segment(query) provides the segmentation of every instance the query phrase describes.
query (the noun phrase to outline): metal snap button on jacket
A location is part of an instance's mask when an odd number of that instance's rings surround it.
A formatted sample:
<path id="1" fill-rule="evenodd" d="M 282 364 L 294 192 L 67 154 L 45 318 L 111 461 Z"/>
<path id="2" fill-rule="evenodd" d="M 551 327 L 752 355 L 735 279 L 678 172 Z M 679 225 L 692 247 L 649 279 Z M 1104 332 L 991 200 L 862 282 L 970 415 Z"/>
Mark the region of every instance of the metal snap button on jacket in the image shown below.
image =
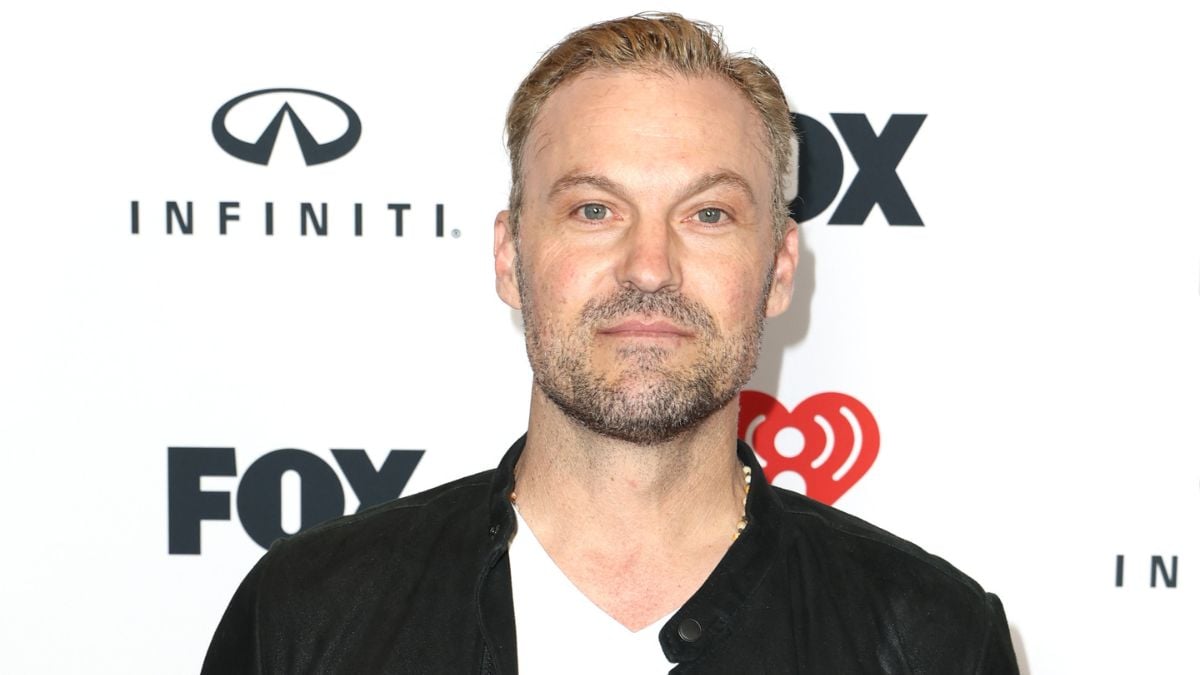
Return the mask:
<path id="1" fill-rule="evenodd" d="M 700 623 L 694 619 L 689 618 L 680 622 L 677 630 L 679 637 L 688 642 L 694 642 L 699 639 L 702 629 Z"/>

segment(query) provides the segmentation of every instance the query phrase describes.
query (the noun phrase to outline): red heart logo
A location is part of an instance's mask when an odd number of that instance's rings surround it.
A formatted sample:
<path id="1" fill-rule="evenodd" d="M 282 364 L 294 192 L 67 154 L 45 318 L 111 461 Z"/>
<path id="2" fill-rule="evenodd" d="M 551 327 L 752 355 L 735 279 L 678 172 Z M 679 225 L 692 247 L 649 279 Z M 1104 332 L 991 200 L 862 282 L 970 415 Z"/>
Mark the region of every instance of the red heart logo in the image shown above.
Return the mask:
<path id="1" fill-rule="evenodd" d="M 879 451 L 880 437 L 877 421 L 863 404 L 851 396 L 834 392 L 819 393 L 806 399 L 789 411 L 771 395 L 753 390 L 742 390 L 737 435 L 752 446 L 762 463 L 765 476 L 772 483 L 780 473 L 790 471 L 800 475 L 806 483 L 806 495 L 830 506 L 862 477 L 874 462 Z M 803 443 L 799 453 L 791 456 L 780 453 L 776 446 L 777 435 L 785 429 L 795 429 L 803 436 Z M 759 418 L 763 418 L 749 435 L 751 427 Z"/>

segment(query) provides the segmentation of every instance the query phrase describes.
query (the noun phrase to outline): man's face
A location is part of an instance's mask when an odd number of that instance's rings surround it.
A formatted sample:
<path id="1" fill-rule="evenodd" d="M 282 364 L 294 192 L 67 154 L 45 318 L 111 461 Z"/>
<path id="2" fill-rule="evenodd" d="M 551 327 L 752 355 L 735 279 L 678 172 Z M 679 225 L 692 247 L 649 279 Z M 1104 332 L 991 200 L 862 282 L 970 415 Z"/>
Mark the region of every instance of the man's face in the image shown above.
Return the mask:
<path id="1" fill-rule="evenodd" d="M 761 118 L 732 84 L 717 78 L 689 78 L 630 72 L 583 73 L 548 98 L 529 136 L 524 169 L 525 183 L 518 242 L 511 240 L 506 212 L 496 220 L 498 290 L 507 303 L 522 309 L 535 384 L 568 415 L 594 432 L 645 445 L 672 438 L 728 404 L 751 376 L 757 359 L 764 316 L 781 313 L 789 303 L 797 243 L 793 225 L 777 253 L 770 219 L 772 178 Z"/>

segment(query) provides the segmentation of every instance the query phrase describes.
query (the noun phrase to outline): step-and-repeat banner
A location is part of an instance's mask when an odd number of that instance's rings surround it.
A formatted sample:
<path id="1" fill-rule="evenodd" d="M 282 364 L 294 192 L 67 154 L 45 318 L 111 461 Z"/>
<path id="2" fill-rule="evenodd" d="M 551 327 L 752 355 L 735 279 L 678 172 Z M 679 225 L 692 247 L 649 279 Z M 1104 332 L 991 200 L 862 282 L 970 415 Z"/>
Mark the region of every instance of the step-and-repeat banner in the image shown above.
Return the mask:
<path id="1" fill-rule="evenodd" d="M 271 540 L 317 522 L 490 467 L 525 427 L 530 381 L 519 317 L 494 297 L 492 222 L 510 187 L 501 127 L 510 94 L 541 52 L 577 26 L 650 8 L 626 2 L 445 5 L 79 2 L 8 9 L 0 45 L 4 143 L 0 238 L 0 437 L 5 457 L 0 672 L 186 673 L 195 671 L 234 587 Z M 868 519 L 946 558 L 1003 598 L 1025 673 L 1195 673 L 1200 619 L 1200 246 L 1195 17 L 1176 3 L 1012 3 L 993 8 L 937 3 L 681 3 L 669 8 L 722 25 L 731 48 L 756 53 L 780 74 L 803 136 L 802 269 L 792 310 L 769 324 L 761 367 L 743 396 L 742 430 L 776 481 Z"/>

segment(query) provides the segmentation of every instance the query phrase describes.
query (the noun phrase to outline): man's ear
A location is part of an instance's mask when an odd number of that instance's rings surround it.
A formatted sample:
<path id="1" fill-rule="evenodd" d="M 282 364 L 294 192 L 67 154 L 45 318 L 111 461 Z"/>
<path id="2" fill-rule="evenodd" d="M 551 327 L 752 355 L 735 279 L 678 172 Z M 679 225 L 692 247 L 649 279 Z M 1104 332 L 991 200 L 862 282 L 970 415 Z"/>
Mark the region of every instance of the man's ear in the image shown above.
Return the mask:
<path id="1" fill-rule="evenodd" d="M 775 257 L 775 267 L 770 289 L 768 295 L 766 316 L 773 317 L 782 314 L 790 304 L 793 291 L 795 272 L 798 264 L 799 252 L 799 243 L 798 226 L 790 217 L 787 221 L 785 233 Z"/>
<path id="2" fill-rule="evenodd" d="M 521 304 L 520 295 L 516 275 L 516 242 L 510 227 L 510 211 L 504 210 L 498 213 L 494 223 L 494 252 L 497 294 L 507 304 L 514 309 L 521 310 Z"/>

